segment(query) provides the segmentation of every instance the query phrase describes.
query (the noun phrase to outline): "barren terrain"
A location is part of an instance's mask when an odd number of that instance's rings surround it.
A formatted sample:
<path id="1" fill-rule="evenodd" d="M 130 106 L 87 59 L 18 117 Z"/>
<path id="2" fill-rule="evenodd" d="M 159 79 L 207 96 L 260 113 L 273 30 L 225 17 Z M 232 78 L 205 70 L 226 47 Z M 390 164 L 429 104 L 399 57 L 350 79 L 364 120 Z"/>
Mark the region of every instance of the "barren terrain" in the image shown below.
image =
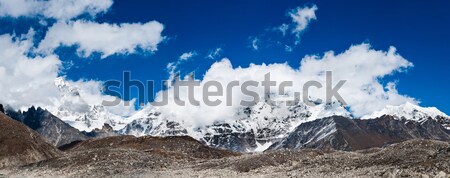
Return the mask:
<path id="1" fill-rule="evenodd" d="M 137 144 L 139 143 L 152 144 L 155 138 L 116 137 L 121 139 L 121 143 L 109 140 L 111 145 L 100 146 L 104 140 L 100 140 L 77 145 L 66 151 L 64 156 L 21 167 L 5 169 L 2 174 L 9 177 L 90 177 L 98 176 L 105 177 L 449 177 L 450 167 L 450 144 L 445 142 L 426 140 L 413 140 L 391 145 L 384 148 L 376 148 L 353 152 L 308 150 L 296 151 L 279 151 L 251 154 L 237 154 L 226 151 L 202 147 L 201 144 L 197 145 L 195 141 L 187 138 L 167 139 L 174 140 L 184 146 L 180 147 L 171 146 L 170 142 L 157 139 L 158 144 L 150 147 Z M 199 154 L 191 154 L 195 152 Z"/>

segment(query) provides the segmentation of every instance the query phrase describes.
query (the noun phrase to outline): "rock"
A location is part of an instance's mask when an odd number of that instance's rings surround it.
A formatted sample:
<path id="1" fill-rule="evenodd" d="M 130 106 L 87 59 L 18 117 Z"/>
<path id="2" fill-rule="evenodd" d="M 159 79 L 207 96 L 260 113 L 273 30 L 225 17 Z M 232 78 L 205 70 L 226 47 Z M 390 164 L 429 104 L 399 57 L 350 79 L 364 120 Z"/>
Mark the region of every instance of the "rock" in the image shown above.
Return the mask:
<path id="1" fill-rule="evenodd" d="M 69 144 L 75 141 L 79 141 L 88 139 L 88 137 L 79 131 L 52 114 L 50 112 L 39 107 L 38 108 L 32 107 L 25 112 L 17 111 L 12 110 L 11 108 L 6 111 L 7 115 L 16 120 L 24 124 L 34 130 L 38 133 L 47 141 L 53 145 L 59 147 L 64 145 Z"/>
<path id="2" fill-rule="evenodd" d="M 0 112 L 0 168 L 11 166 L 19 166 L 53 158 L 58 157 L 63 154 L 53 146 L 49 144 L 37 133 L 28 127 L 19 122 L 12 119 Z"/>
<path id="3" fill-rule="evenodd" d="M 384 146 L 389 144 L 396 143 L 412 139 L 432 139 L 450 141 L 450 130 L 445 129 L 441 124 L 434 120 L 430 119 L 420 123 L 412 120 L 399 120 L 391 116 L 384 116 L 378 118 L 365 120 L 355 119 L 339 116 L 334 116 L 313 121 L 301 124 L 288 136 L 280 141 L 273 144 L 268 150 L 285 149 L 296 150 L 309 148 L 324 149 L 330 149 L 352 151 Z"/>
<path id="4" fill-rule="evenodd" d="M 450 175 L 449 175 L 442 171 L 441 171 L 433 178 L 449 178 L 450 176 Z"/>

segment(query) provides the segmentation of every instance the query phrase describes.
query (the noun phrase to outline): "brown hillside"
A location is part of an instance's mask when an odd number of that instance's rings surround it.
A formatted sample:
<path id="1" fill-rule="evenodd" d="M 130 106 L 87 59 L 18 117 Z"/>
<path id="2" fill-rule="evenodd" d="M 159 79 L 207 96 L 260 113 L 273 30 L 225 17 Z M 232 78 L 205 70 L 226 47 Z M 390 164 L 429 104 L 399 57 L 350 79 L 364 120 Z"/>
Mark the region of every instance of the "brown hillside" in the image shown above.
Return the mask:
<path id="1" fill-rule="evenodd" d="M 190 137 L 186 136 L 160 137 L 144 136 L 145 137 L 123 136 L 112 136 L 114 137 L 109 137 L 97 139 L 93 139 L 81 142 L 74 145 L 67 150 L 74 151 L 80 151 L 92 149 L 107 148 L 116 148 L 129 149 L 149 151 L 158 152 L 165 154 L 175 153 L 187 155 L 187 156 L 196 158 L 205 159 L 213 159 L 220 158 L 237 155 L 236 153 L 224 150 L 217 149 L 211 148 L 196 140 Z"/>
<path id="2" fill-rule="evenodd" d="M 0 112 L 0 168 L 4 167 L 13 166 L 18 166 L 32 163 L 56 157 L 61 155 L 61 152 L 54 147 L 44 141 L 36 132 L 24 125 L 10 118 L 4 114 Z"/>

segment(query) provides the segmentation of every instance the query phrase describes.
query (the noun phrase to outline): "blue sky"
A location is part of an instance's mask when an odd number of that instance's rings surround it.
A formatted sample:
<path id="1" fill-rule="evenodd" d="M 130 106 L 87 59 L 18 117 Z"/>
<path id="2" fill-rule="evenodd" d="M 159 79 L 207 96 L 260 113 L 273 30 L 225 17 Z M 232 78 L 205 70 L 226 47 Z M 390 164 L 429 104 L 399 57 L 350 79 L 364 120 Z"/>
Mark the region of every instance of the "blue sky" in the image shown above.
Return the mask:
<path id="1" fill-rule="evenodd" d="M 395 46 L 399 54 L 415 65 L 406 72 L 396 73 L 381 80 L 396 81 L 399 93 L 411 96 L 421 101 L 421 106 L 435 106 L 446 113 L 450 113 L 450 96 L 447 92 L 449 87 L 450 43 L 450 2 L 442 0 L 422 1 L 274 1 L 240 1 L 236 0 L 220 1 L 190 1 L 157 0 L 153 1 L 115 1 L 110 10 L 96 18 L 96 22 L 117 23 L 143 23 L 154 20 L 163 24 L 165 28 L 162 34 L 166 37 L 155 52 L 143 52 L 127 55 L 113 55 L 101 60 L 97 54 L 87 58 L 77 56 L 74 52 L 75 48 L 59 48 L 56 52 L 63 62 L 72 62 L 73 66 L 61 72 L 70 80 L 89 79 L 104 81 L 112 79 L 122 79 L 122 71 L 132 71 L 132 79 L 161 81 L 168 78 L 167 64 L 178 60 L 179 56 L 186 52 L 194 51 L 198 54 L 178 67 L 183 75 L 194 71 L 199 79 L 211 65 L 223 57 L 228 57 L 234 66 L 248 67 L 250 63 L 287 63 L 294 68 L 299 68 L 300 60 L 306 55 L 322 55 L 327 51 L 332 50 L 338 53 L 348 49 L 352 45 L 368 43 L 376 50 L 388 50 L 390 46 Z M 284 37 L 272 29 L 284 23 L 290 23 L 289 10 L 315 4 L 318 8 L 316 13 L 317 19 L 311 22 L 301 36 L 299 44 L 295 46 L 291 52 L 285 50 L 285 46 L 276 44 L 270 41 L 280 41 L 284 44 L 292 44 L 294 40 L 293 35 Z M 48 27 L 40 25 L 37 19 L 13 19 L 7 18 L 0 21 L 0 33 L 25 33 L 31 26 L 37 31 L 36 39 L 43 38 Z M 255 36 L 261 39 L 258 51 L 251 48 L 251 41 Z M 208 54 L 217 48 L 221 48 L 220 57 L 213 59 L 207 58 Z M 156 91 L 162 87 L 157 85 Z M 134 90 L 133 97 L 137 94 Z"/>

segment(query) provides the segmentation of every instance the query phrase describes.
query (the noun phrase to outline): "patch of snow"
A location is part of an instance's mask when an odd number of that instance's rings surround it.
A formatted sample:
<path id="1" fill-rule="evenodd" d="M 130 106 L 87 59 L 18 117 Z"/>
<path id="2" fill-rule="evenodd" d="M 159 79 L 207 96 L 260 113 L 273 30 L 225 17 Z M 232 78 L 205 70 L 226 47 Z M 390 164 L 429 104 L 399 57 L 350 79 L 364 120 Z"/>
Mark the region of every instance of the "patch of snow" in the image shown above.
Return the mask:
<path id="1" fill-rule="evenodd" d="M 252 151 L 255 152 L 262 152 L 268 149 L 273 143 L 271 142 L 267 142 L 263 144 L 261 144 L 258 142 L 256 142 L 257 147 Z"/>
<path id="2" fill-rule="evenodd" d="M 402 118 L 419 122 L 423 122 L 430 118 L 434 119 L 439 116 L 447 118 L 449 117 L 444 113 L 434 107 L 421 107 L 417 105 L 407 102 L 407 103 L 397 106 L 388 105 L 383 109 L 379 111 L 377 111 L 369 115 L 364 116 L 360 119 L 372 119 L 380 117 L 384 115 L 389 115 L 394 116 L 400 119 Z"/>

